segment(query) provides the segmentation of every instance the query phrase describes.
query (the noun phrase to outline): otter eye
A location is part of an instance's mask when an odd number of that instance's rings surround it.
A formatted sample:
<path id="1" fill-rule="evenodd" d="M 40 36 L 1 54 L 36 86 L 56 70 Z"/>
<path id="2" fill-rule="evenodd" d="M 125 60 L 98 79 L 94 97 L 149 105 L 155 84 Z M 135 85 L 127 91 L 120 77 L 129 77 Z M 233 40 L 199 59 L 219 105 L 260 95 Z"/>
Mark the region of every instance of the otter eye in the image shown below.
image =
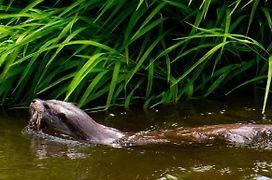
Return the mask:
<path id="1" fill-rule="evenodd" d="M 60 120 L 65 122 L 67 119 L 65 114 L 63 113 L 59 113 L 58 116 Z"/>
<path id="2" fill-rule="evenodd" d="M 46 104 L 44 104 L 45 109 L 47 109 L 47 110 L 51 108 Z"/>

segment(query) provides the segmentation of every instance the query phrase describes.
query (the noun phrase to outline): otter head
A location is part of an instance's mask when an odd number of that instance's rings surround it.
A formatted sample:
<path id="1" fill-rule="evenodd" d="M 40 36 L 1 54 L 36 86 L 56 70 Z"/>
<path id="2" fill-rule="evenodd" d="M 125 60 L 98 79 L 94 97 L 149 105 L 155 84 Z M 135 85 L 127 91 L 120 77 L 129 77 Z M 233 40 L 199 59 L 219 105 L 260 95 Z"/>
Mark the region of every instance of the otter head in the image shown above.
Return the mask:
<path id="1" fill-rule="evenodd" d="M 109 144 L 125 135 L 121 132 L 113 128 L 107 127 L 96 122 L 85 112 L 74 105 L 70 103 L 65 102 L 56 100 L 45 100 L 35 99 L 31 102 L 30 106 L 31 120 L 30 118 L 29 126 L 32 130 L 37 131 L 41 131 L 47 134 L 64 138 L 86 140 L 94 143 L 103 144 Z"/>
<path id="2" fill-rule="evenodd" d="M 69 116 L 75 116 L 75 114 L 83 113 L 77 108 L 77 107 L 70 103 L 65 102 L 56 100 L 51 100 L 45 101 L 38 99 L 33 99 L 30 105 L 30 109 L 31 117 L 29 124 L 29 127 L 35 131 L 39 131 L 40 130 L 47 133 L 48 134 L 59 136 L 67 136 L 74 137 L 78 138 L 76 133 L 74 131 L 69 125 L 68 120 Z"/>

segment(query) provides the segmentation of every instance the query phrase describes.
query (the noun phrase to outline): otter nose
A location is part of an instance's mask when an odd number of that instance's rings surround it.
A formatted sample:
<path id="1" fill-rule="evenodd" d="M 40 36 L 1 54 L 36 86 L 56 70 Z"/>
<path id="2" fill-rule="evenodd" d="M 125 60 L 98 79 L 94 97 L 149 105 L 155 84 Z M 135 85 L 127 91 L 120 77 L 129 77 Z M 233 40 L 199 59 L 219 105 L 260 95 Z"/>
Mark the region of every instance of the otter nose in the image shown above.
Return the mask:
<path id="1" fill-rule="evenodd" d="M 38 99 L 34 99 L 30 102 L 33 104 L 39 102 L 37 101 L 41 101 Z"/>

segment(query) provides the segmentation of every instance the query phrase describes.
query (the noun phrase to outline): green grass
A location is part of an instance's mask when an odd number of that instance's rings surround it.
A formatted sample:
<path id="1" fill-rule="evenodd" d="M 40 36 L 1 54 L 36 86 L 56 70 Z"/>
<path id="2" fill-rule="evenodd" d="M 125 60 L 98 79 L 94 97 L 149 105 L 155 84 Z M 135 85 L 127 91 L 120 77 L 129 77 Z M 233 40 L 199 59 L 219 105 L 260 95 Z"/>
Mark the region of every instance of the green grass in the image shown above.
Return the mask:
<path id="1" fill-rule="evenodd" d="M 58 1 L 54 4 L 43 0 L 37 0 L 30 3 L 22 3 L 15 1 L 1 4 L 0 13 L 0 96 L 2 105 L 27 105 L 33 98 L 58 99 L 75 102 L 81 107 L 87 107 L 97 110 L 105 110 L 113 106 L 122 106 L 128 108 L 132 104 L 139 101 L 146 108 L 156 106 L 160 104 L 180 102 L 185 99 L 200 98 L 216 95 L 226 95 L 243 88 L 259 90 L 265 94 L 264 109 L 266 104 L 270 87 L 271 71 L 271 64 L 268 60 L 271 53 L 272 43 L 271 3 L 267 1 L 221 1 L 217 0 L 201 1 L 156 0 L 152 1 L 135 0 L 131 1 L 93 0 Z"/>

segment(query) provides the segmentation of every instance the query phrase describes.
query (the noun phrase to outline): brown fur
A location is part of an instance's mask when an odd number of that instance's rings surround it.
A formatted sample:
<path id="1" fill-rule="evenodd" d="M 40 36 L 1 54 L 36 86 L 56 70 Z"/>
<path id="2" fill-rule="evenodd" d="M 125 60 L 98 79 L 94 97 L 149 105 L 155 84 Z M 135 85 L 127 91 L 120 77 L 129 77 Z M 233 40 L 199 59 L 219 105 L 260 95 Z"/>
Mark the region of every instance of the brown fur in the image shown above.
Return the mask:
<path id="1" fill-rule="evenodd" d="M 272 125 L 258 124 L 242 124 L 238 123 L 232 124 L 225 124 L 206 126 L 191 128 L 178 128 L 170 130 L 141 132 L 131 134 L 121 132 L 113 128 L 102 125 L 96 122 L 86 113 L 71 103 L 55 100 L 49 100 L 45 101 L 36 99 L 30 103 L 30 110 L 32 114 L 29 127 L 36 131 L 39 130 L 52 135 L 81 140 L 85 140 L 92 143 L 99 144 L 127 146 L 135 145 L 158 144 L 189 143 L 210 143 L 221 142 L 235 144 L 245 145 L 257 143 L 270 139 L 272 131 Z"/>

